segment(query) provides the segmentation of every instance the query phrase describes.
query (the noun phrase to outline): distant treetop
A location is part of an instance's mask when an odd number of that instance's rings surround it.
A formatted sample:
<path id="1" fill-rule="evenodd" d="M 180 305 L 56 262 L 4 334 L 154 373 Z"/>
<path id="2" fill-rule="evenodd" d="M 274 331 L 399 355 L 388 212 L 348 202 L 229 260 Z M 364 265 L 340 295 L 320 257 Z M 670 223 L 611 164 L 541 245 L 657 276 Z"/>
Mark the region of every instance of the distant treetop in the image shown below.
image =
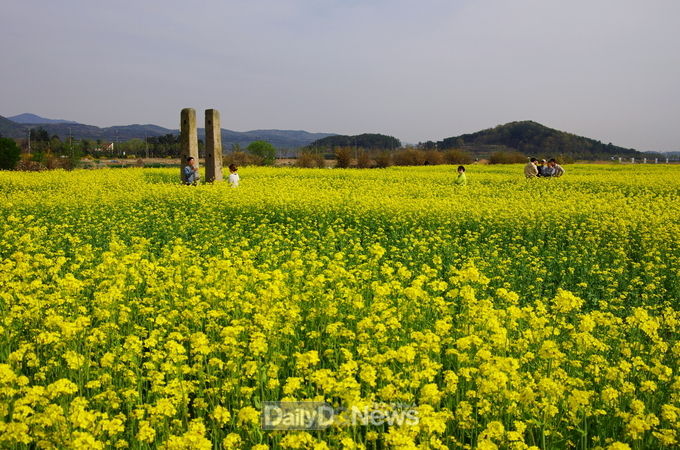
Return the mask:
<path id="1" fill-rule="evenodd" d="M 401 144 L 400 140 L 394 137 L 380 134 L 361 134 L 352 136 L 346 135 L 339 135 L 329 136 L 315 141 L 308 145 L 309 148 L 325 148 L 348 147 L 355 147 L 367 149 L 393 149 L 400 148 Z"/>

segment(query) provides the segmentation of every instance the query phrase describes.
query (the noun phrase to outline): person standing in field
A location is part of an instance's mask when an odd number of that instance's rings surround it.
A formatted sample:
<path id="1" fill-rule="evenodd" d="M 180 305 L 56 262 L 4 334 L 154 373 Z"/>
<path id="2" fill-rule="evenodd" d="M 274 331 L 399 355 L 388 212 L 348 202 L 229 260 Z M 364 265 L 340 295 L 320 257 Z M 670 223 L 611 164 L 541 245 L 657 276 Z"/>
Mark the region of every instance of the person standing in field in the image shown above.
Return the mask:
<path id="1" fill-rule="evenodd" d="M 537 159 L 532 157 L 529 162 L 524 168 L 524 173 L 527 179 L 528 178 L 534 178 L 538 176 L 537 161 Z"/>
<path id="2" fill-rule="evenodd" d="M 550 159 L 548 164 L 550 168 L 552 168 L 553 171 L 552 176 L 554 177 L 558 177 L 562 176 L 565 172 L 561 165 L 557 164 L 555 159 L 553 158 L 551 159 Z"/>
<path id="3" fill-rule="evenodd" d="M 229 165 L 230 174 L 228 180 L 232 188 L 233 187 L 238 187 L 239 185 L 240 178 L 238 172 L 237 174 L 238 167 L 233 163 Z"/>
<path id="4" fill-rule="evenodd" d="M 186 160 L 186 165 L 183 170 L 183 180 L 185 185 L 197 185 L 200 178 L 199 170 L 194 158 L 190 156 Z"/>
<path id="5" fill-rule="evenodd" d="M 459 186 L 463 186 L 467 185 L 467 181 L 465 172 L 466 170 L 464 166 L 460 166 L 456 169 L 458 174 L 454 182 L 454 184 Z"/>

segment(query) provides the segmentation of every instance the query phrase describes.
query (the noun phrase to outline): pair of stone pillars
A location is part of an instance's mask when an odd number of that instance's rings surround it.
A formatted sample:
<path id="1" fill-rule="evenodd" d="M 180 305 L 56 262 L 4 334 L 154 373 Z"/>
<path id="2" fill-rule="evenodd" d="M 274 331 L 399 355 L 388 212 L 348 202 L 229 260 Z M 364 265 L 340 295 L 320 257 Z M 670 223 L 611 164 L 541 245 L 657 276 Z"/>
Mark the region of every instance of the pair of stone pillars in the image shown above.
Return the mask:
<path id="1" fill-rule="evenodd" d="M 222 181 L 222 153 L 221 134 L 220 115 L 218 110 L 214 109 L 209 109 L 205 111 L 205 118 L 206 152 L 205 159 L 206 173 L 205 177 L 207 182 Z M 196 123 L 196 111 L 192 108 L 186 108 L 181 111 L 180 126 L 180 140 L 181 148 L 180 152 L 181 164 L 181 176 L 183 180 L 183 168 L 185 165 L 188 157 L 193 157 L 198 165 L 198 143 Z"/>

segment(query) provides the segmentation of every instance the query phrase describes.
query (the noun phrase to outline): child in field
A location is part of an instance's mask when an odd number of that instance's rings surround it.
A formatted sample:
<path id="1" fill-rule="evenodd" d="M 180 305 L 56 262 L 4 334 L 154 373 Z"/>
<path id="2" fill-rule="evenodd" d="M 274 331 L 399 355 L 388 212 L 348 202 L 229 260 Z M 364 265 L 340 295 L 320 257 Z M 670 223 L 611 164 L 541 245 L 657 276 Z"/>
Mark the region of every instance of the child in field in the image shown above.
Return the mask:
<path id="1" fill-rule="evenodd" d="M 230 164 L 229 166 L 230 174 L 228 180 L 232 188 L 233 187 L 238 187 L 239 185 L 240 178 L 238 172 L 237 174 L 238 167 L 234 164 Z"/>
<path id="2" fill-rule="evenodd" d="M 454 184 L 459 186 L 463 186 L 467 185 L 467 183 L 465 171 L 466 170 L 464 166 L 459 166 L 457 170 L 458 175 L 455 180 Z"/>

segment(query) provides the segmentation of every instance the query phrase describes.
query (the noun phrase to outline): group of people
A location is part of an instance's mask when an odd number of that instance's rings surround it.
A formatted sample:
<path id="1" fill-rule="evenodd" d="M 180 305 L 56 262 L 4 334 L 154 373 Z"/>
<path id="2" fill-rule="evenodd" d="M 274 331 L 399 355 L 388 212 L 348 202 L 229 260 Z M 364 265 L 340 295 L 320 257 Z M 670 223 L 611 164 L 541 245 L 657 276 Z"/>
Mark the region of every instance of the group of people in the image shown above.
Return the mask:
<path id="1" fill-rule="evenodd" d="M 540 161 L 536 158 L 532 157 L 524 168 L 524 173 L 527 178 L 544 177 L 560 177 L 565 173 L 564 169 L 553 159 L 547 161 L 544 159 Z M 188 157 L 182 172 L 182 176 L 184 184 L 189 185 L 197 185 L 200 180 L 200 173 L 195 158 Z M 238 172 L 238 167 L 234 164 L 229 165 L 230 174 L 228 180 L 229 184 L 233 187 L 238 187 L 240 179 Z M 463 186 L 467 185 L 466 170 L 464 166 L 458 166 L 457 171 L 458 175 L 454 181 L 454 185 Z"/>
<path id="2" fill-rule="evenodd" d="M 561 165 L 558 164 L 554 158 L 547 161 L 544 159 L 540 160 L 532 157 L 524 168 L 524 173 L 527 178 L 546 177 L 561 177 L 565 172 Z M 466 170 L 464 166 L 458 166 L 457 171 L 458 174 L 454 181 L 454 185 L 463 186 L 467 185 Z"/>
<path id="3" fill-rule="evenodd" d="M 200 181 L 200 175 L 198 165 L 194 157 L 189 156 L 186 161 L 186 164 L 182 172 L 182 177 L 184 185 L 197 185 Z M 229 167 L 230 174 L 228 178 L 229 184 L 233 187 L 238 187 L 240 179 L 238 172 L 238 167 L 234 164 L 230 164 Z"/>
<path id="4" fill-rule="evenodd" d="M 545 177 L 560 177 L 565 173 L 564 169 L 557 163 L 555 159 L 551 159 L 547 161 L 544 159 L 540 160 L 532 157 L 524 168 L 524 173 L 526 178 Z"/>

